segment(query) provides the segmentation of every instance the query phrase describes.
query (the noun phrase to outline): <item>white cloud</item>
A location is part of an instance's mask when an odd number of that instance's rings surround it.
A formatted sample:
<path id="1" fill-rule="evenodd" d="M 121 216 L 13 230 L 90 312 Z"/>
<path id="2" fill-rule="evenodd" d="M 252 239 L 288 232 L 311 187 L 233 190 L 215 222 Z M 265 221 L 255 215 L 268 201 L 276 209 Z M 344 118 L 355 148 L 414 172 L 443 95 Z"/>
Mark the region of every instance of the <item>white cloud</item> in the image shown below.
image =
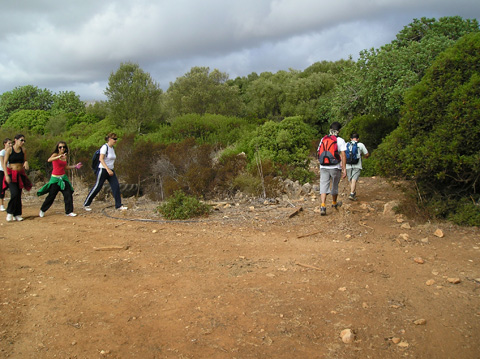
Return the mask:
<path id="1" fill-rule="evenodd" d="M 360 50 L 380 46 L 391 41 L 401 29 L 415 18 L 459 15 L 465 18 L 480 18 L 480 3 L 463 0 L 454 3 L 448 0 L 369 0 L 362 2 L 355 0 L 338 0 L 334 2 L 322 0 L 174 0 L 110 0 L 102 1 L 18 0 L 0 2 L 0 93 L 28 84 L 44 88 L 76 91 L 84 99 L 103 98 L 103 91 L 109 75 L 118 68 L 121 62 L 135 61 L 166 89 L 169 83 L 187 72 L 194 66 L 207 66 L 229 73 L 231 77 L 247 75 L 252 72 L 287 70 L 291 68 L 302 70 L 317 61 L 347 58 L 350 54 L 356 59 Z"/>

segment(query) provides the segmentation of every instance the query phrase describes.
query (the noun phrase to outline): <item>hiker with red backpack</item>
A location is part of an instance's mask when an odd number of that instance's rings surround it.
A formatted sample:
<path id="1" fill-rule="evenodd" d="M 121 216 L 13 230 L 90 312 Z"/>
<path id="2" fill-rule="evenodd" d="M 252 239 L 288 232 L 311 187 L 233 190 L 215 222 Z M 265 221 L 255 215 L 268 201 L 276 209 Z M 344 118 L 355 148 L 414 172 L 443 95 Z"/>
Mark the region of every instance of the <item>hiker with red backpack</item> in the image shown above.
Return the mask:
<path id="1" fill-rule="evenodd" d="M 347 143 L 346 156 L 346 163 L 347 177 L 350 183 L 350 194 L 348 198 L 353 201 L 357 201 L 356 192 L 356 185 L 361 173 L 362 168 L 362 156 L 367 159 L 370 155 L 367 149 L 363 143 L 359 142 L 359 136 L 356 132 L 351 135 L 351 141 Z"/>
<path id="2" fill-rule="evenodd" d="M 337 202 L 338 196 L 338 187 L 340 180 L 346 177 L 346 144 L 345 140 L 338 136 L 341 126 L 340 122 L 333 122 L 330 127 L 329 135 L 323 137 L 319 144 L 318 151 L 320 166 L 320 186 L 321 204 L 320 213 L 322 216 L 326 215 L 326 198 L 329 193 L 332 195 L 332 208 L 337 209 L 341 206 L 341 202 Z"/>

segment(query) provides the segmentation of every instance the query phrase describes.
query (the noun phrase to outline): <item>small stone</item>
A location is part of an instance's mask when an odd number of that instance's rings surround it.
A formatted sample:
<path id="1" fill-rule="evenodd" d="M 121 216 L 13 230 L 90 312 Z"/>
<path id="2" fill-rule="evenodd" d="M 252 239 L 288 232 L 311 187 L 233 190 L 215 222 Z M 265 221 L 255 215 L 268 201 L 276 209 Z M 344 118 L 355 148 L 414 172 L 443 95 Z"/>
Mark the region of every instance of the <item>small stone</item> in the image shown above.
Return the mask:
<path id="1" fill-rule="evenodd" d="M 342 292 L 346 291 L 346 287 L 342 287 L 337 290 Z"/>
<path id="2" fill-rule="evenodd" d="M 435 280 L 431 279 L 426 281 L 426 285 L 429 286 L 433 285 L 435 282 Z"/>
<path id="3" fill-rule="evenodd" d="M 403 234 L 399 234 L 399 237 L 404 240 L 406 241 L 410 241 L 410 239 L 409 234 L 405 233 L 401 233 Z"/>
<path id="4" fill-rule="evenodd" d="M 391 339 L 394 344 L 397 344 L 401 342 L 401 338 L 395 337 L 394 337 Z"/>
<path id="5" fill-rule="evenodd" d="M 423 319 L 418 319 L 414 321 L 414 324 L 417 325 L 424 325 L 426 324 L 426 320 L 422 318 Z"/>
<path id="6" fill-rule="evenodd" d="M 152 230 L 152 233 L 157 233 L 157 230 Z"/>
<path id="7" fill-rule="evenodd" d="M 355 336 L 352 330 L 350 329 L 344 329 L 340 334 L 340 336 L 343 342 L 348 344 L 353 342 L 355 338 Z"/>
<path id="8" fill-rule="evenodd" d="M 414 257 L 414 261 L 419 264 L 424 264 L 424 260 L 420 257 L 416 257 L 415 259 Z"/>
<path id="9" fill-rule="evenodd" d="M 349 234 L 348 234 L 344 237 L 347 239 L 351 239 L 352 236 Z"/>
<path id="10" fill-rule="evenodd" d="M 461 279 L 459 278 L 447 278 L 447 280 L 448 282 L 453 284 L 457 284 L 461 283 Z"/>
<path id="11" fill-rule="evenodd" d="M 408 342 L 402 342 L 398 343 L 398 346 L 402 348 L 406 348 L 410 346 L 409 345 Z"/>
<path id="12" fill-rule="evenodd" d="M 422 238 L 421 241 L 423 243 L 429 243 L 429 241 L 428 237 L 424 237 L 426 238 Z"/>
<path id="13" fill-rule="evenodd" d="M 403 223 L 401 226 L 402 229 L 411 229 L 411 225 L 410 227 L 409 223 Z"/>
<path id="14" fill-rule="evenodd" d="M 403 223 L 404 221 L 404 219 L 400 217 L 396 219 L 397 223 Z"/>
<path id="15" fill-rule="evenodd" d="M 363 302 L 362 305 L 363 309 L 368 309 L 369 307 L 367 303 L 365 302 Z"/>
<path id="16" fill-rule="evenodd" d="M 444 234 L 442 230 L 440 229 L 436 229 L 436 231 L 434 233 L 435 236 L 441 238 L 445 237 L 444 236 Z"/>

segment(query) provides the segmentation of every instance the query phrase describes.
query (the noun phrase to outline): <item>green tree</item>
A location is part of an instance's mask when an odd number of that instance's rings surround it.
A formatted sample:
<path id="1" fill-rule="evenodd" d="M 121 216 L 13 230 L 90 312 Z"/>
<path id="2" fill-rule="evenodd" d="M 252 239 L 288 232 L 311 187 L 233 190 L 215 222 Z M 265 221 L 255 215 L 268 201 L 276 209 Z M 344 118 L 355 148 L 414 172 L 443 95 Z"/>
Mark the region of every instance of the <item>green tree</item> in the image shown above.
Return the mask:
<path id="1" fill-rule="evenodd" d="M 192 113 L 202 115 L 208 113 L 229 116 L 237 116 L 243 112 L 243 106 L 239 96 L 238 87 L 234 86 L 230 86 L 227 82 L 229 74 L 223 73 L 216 69 L 212 71 L 207 67 L 193 67 L 190 71 L 183 76 L 176 79 L 175 83 L 171 83 L 166 95 L 166 103 L 172 112 L 171 117 Z"/>
<path id="2" fill-rule="evenodd" d="M 57 115 L 67 113 L 78 115 L 83 115 L 86 111 L 85 103 L 80 100 L 80 96 L 73 91 L 61 91 L 58 93 L 53 95 L 53 103 L 51 109 L 52 115 Z"/>
<path id="3" fill-rule="evenodd" d="M 148 127 L 161 119 L 161 99 L 162 91 L 157 83 L 151 78 L 150 74 L 143 71 L 138 64 L 129 62 L 121 64 L 118 70 L 110 74 L 108 86 L 105 91 L 111 111 L 112 119 L 117 126 L 125 129 L 126 131 L 140 133 Z"/>
<path id="4" fill-rule="evenodd" d="M 275 74 L 268 72 L 261 73 L 258 79 L 249 84 L 244 97 L 246 104 L 247 115 L 252 117 L 261 119 L 266 118 L 270 120 L 282 120 L 282 106 L 285 102 L 286 96 L 286 92 L 285 90 L 291 82 L 294 76 L 294 72 L 280 71 Z"/>
<path id="5" fill-rule="evenodd" d="M 49 111 L 53 103 L 53 95 L 49 90 L 45 89 L 42 90 L 35 86 L 29 85 L 17 87 L 14 90 L 3 93 L 0 97 L 0 125 L 4 124 L 12 113 L 21 110 L 38 110 Z"/>
<path id="6" fill-rule="evenodd" d="M 405 113 L 401 119 L 399 125 L 380 146 L 375 154 L 377 169 L 383 175 L 409 178 L 415 180 L 422 199 L 443 204 L 434 209 L 438 215 L 446 216 L 457 210 L 457 200 L 470 197 L 476 201 L 480 196 L 480 151 L 478 145 L 480 133 L 480 61 L 480 32 L 463 36 L 454 46 L 438 56 L 421 81 L 405 94 Z"/>
<path id="7" fill-rule="evenodd" d="M 463 34 L 480 31 L 477 20 L 465 20 L 457 16 L 440 18 L 439 20 L 422 18 L 421 20 L 415 20 L 397 35 L 397 39 L 379 49 L 364 50 L 360 54 L 359 60 L 352 66 L 346 68 L 336 89 L 334 104 L 334 114 L 339 121 L 347 118 L 347 122 L 357 115 L 375 114 L 385 117 L 399 119 L 405 92 L 421 80 L 426 71 L 433 62 L 438 54 L 454 44 Z"/>
<path id="8" fill-rule="evenodd" d="M 45 125 L 49 122 L 50 115 L 47 111 L 39 110 L 16 110 L 8 119 L 3 126 L 5 128 L 9 128 L 17 130 L 17 131 L 28 130 L 34 133 L 40 134 L 44 134 L 45 130 Z"/>

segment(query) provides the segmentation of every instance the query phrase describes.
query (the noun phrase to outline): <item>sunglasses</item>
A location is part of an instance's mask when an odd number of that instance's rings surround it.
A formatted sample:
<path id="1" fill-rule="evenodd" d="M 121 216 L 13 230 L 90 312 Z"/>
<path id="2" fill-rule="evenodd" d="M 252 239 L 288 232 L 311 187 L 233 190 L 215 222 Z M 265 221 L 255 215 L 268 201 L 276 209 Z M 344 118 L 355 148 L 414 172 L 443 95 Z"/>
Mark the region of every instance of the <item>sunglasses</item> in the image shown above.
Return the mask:
<path id="1" fill-rule="evenodd" d="M 112 140 L 117 141 L 119 139 L 117 138 L 112 138 Z"/>
<path id="2" fill-rule="evenodd" d="M 24 139 L 20 139 L 21 142 L 26 142 L 26 140 Z"/>
<path id="3" fill-rule="evenodd" d="M 65 146 L 58 146 L 59 149 L 63 149 L 61 148 L 65 149 L 67 147 Z"/>

